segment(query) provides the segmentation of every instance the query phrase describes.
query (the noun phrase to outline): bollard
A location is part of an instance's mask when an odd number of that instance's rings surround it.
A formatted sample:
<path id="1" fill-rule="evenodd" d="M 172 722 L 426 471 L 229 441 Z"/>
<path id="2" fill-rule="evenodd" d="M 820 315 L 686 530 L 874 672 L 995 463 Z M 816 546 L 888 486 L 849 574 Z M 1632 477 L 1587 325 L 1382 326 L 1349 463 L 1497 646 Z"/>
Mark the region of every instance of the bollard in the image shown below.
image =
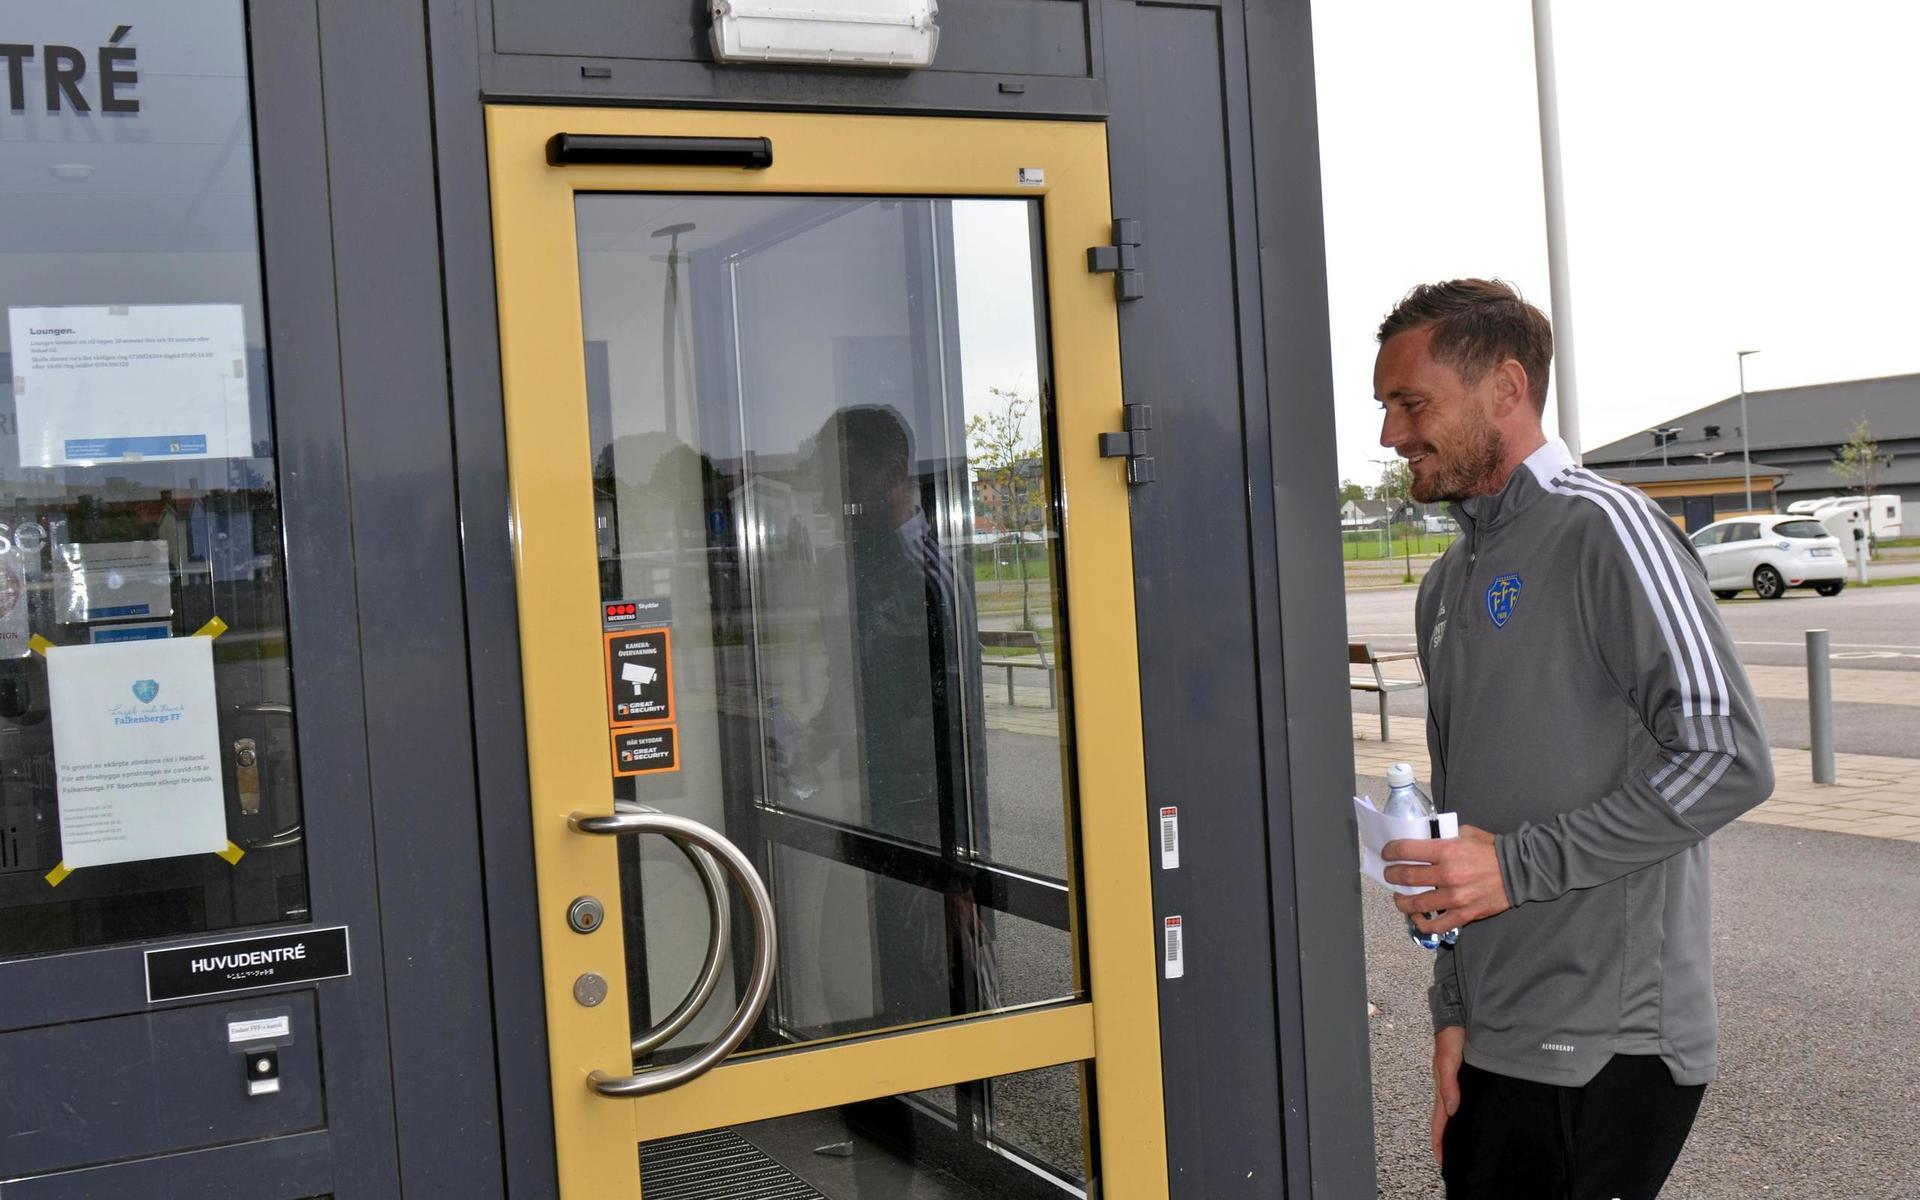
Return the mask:
<path id="1" fill-rule="evenodd" d="M 1835 780 L 1832 684 L 1829 652 L 1830 634 L 1826 629 L 1805 630 L 1807 665 L 1810 732 L 1813 783 L 1832 784 Z"/>

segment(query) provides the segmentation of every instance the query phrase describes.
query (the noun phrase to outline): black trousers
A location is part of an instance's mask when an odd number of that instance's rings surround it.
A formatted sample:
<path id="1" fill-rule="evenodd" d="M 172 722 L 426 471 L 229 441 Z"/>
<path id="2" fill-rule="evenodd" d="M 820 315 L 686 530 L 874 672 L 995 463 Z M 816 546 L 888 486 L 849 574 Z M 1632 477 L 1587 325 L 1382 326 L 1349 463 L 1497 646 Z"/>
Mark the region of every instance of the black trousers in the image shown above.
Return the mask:
<path id="1" fill-rule="evenodd" d="M 1614 1056 L 1585 1087 L 1563 1087 L 1522 1080 L 1463 1065 L 1459 1073 L 1461 1104 L 1444 1129 L 1442 1172 L 1449 1200 L 1654 1200 L 1678 1156 L 1695 1119 L 1706 1085 L 1678 1086 L 1658 1056 Z"/>

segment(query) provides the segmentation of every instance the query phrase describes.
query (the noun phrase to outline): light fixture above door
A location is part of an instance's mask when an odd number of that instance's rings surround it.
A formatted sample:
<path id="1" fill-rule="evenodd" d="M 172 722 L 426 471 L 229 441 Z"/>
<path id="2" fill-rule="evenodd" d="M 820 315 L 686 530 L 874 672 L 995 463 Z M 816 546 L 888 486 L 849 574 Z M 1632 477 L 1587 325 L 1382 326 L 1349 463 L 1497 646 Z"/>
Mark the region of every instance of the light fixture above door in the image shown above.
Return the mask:
<path id="1" fill-rule="evenodd" d="M 723 63 L 789 63 L 890 68 L 917 68 L 931 65 L 938 47 L 937 0 L 803 0 L 799 3 L 783 3 L 779 0 L 712 0 L 711 40 L 716 61 Z"/>

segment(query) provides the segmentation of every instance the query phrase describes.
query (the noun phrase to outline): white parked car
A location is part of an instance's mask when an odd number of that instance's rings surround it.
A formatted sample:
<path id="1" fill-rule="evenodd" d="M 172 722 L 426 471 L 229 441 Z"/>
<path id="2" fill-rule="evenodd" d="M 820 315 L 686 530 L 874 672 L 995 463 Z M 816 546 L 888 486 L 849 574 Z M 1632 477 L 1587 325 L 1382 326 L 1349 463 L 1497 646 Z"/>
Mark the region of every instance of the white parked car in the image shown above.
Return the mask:
<path id="1" fill-rule="evenodd" d="M 1728 518 L 1696 531 L 1691 538 L 1705 566 L 1710 590 L 1725 600 L 1750 587 L 1763 599 L 1779 599 L 1789 587 L 1811 587 L 1824 596 L 1836 595 L 1845 588 L 1847 567 L 1839 542 L 1822 523 L 1807 516 L 1774 514 Z"/>

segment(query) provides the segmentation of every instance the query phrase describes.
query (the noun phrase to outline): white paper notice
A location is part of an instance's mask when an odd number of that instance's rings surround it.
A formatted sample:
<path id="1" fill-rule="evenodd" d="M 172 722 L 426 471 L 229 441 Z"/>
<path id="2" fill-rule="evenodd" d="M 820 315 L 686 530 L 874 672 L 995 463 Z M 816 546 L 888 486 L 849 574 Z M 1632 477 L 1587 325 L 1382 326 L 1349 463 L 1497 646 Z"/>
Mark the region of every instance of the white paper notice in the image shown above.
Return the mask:
<path id="1" fill-rule="evenodd" d="M 1402 894 L 1419 894 L 1433 889 L 1429 887 L 1389 884 L 1383 877 L 1384 868 L 1405 860 L 1382 861 L 1381 851 L 1386 843 L 1398 839 L 1417 839 L 1450 838 L 1458 836 L 1458 819 L 1455 813 L 1440 813 L 1430 817 L 1388 817 L 1374 808 L 1370 797 L 1354 797 L 1354 805 L 1359 832 L 1361 872 L 1370 878 Z"/>
<path id="2" fill-rule="evenodd" d="M 229 1043 L 233 1044 L 271 1039 L 285 1039 L 291 1036 L 291 1022 L 289 1014 L 269 1017 L 229 1021 L 228 1026 Z"/>
<path id="3" fill-rule="evenodd" d="M 56 581 L 55 599 L 59 622 L 68 624 L 141 617 L 166 617 L 171 615 L 171 575 L 168 543 L 160 540 L 117 543 L 67 543 L 55 547 Z"/>
<path id="4" fill-rule="evenodd" d="M 222 851 L 228 844 L 220 766 L 211 638 L 186 637 L 161 640 L 53 647 L 47 653 L 63 863 L 73 868 Z"/>
<path id="5" fill-rule="evenodd" d="M 9 310 L 19 463 L 22 467 L 49 467 L 158 459 L 202 459 L 252 456 L 243 308 L 237 304 L 22 307 Z"/>

